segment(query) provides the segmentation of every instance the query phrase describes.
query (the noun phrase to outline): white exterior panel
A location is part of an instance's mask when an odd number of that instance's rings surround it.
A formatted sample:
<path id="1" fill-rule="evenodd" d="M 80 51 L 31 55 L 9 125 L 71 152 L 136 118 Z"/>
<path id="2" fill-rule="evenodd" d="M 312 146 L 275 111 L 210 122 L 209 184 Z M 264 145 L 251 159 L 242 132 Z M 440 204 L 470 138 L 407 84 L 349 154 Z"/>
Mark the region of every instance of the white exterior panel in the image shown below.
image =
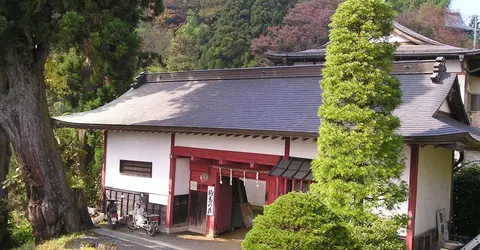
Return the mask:
<path id="1" fill-rule="evenodd" d="M 431 146 L 420 147 L 419 157 L 418 179 L 417 194 L 416 216 L 415 225 L 415 235 L 421 234 L 436 227 L 436 212 L 441 209 L 446 209 L 446 213 L 449 217 L 450 212 L 452 172 L 452 152 L 450 149 Z"/>
<path id="2" fill-rule="evenodd" d="M 189 169 L 190 160 L 187 158 L 177 158 L 176 161 L 176 171 L 175 178 L 174 195 L 188 195 L 189 193 L 190 167 Z"/>
<path id="3" fill-rule="evenodd" d="M 150 193 L 149 198 L 150 202 L 163 205 L 167 205 L 169 185 L 170 153 L 171 134 L 150 133 L 142 132 L 108 131 L 107 142 L 107 149 L 105 181 L 105 185 L 108 187 L 138 192 Z M 120 174 L 120 160 L 143 161 L 152 162 L 152 178 L 137 177 Z"/>
<path id="4" fill-rule="evenodd" d="M 445 63 L 447 72 L 456 72 L 454 73 L 462 72 L 461 61 L 457 59 L 453 59 L 449 60 L 445 60 L 447 61 Z"/>
<path id="5" fill-rule="evenodd" d="M 181 146 L 197 148 L 201 148 L 219 150 L 242 152 L 263 154 L 280 155 L 284 155 L 285 145 L 285 141 L 279 138 L 273 140 L 269 138 L 263 139 L 261 137 L 255 138 L 248 138 L 229 136 L 230 137 L 222 136 L 194 135 L 186 135 L 180 134 L 176 136 L 175 146 Z"/>
<path id="6" fill-rule="evenodd" d="M 312 140 L 305 141 L 299 140 L 294 140 L 296 141 L 291 141 L 290 146 L 290 156 L 293 157 L 303 158 L 310 159 L 314 159 L 318 156 L 317 142 L 316 142 Z"/>

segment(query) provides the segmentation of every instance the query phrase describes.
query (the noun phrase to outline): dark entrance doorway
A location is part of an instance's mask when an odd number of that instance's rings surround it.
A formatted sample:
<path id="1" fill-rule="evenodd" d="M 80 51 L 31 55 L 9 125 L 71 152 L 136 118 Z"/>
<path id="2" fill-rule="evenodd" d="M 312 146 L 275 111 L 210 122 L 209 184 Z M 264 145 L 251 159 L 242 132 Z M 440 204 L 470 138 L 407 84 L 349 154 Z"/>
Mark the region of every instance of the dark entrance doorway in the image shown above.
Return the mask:
<path id="1" fill-rule="evenodd" d="M 216 234 L 218 235 L 224 232 L 235 230 L 237 228 L 250 227 L 253 213 L 248 202 L 244 183 L 241 179 L 235 178 L 232 179 L 232 185 L 230 185 L 230 178 L 226 177 L 223 177 L 222 182 L 224 183 L 220 185 L 220 193 L 219 208 Z"/>

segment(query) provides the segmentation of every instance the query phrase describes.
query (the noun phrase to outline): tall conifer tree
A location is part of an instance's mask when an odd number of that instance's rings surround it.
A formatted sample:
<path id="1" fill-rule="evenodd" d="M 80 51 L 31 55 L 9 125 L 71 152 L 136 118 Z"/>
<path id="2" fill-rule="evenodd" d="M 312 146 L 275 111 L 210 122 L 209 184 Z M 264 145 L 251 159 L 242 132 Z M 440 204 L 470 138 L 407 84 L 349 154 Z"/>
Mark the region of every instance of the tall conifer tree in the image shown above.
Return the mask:
<path id="1" fill-rule="evenodd" d="M 406 198 L 405 187 L 399 180 L 405 165 L 401 157 L 403 144 L 402 139 L 395 131 L 400 125 L 399 118 L 393 115 L 393 111 L 401 102 L 401 93 L 399 80 L 391 75 L 393 57 L 396 46 L 385 39 L 391 34 L 394 12 L 391 5 L 382 0 L 348 0 L 339 5 L 332 18 L 330 40 L 327 50 L 326 65 L 321 83 L 323 91 L 323 103 L 319 110 L 321 125 L 318 140 L 319 155 L 313 166 L 314 177 L 317 183 L 312 188 L 312 192 L 320 193 L 327 205 L 335 211 L 359 222 L 363 222 L 373 209 L 381 207 L 392 208 Z"/>

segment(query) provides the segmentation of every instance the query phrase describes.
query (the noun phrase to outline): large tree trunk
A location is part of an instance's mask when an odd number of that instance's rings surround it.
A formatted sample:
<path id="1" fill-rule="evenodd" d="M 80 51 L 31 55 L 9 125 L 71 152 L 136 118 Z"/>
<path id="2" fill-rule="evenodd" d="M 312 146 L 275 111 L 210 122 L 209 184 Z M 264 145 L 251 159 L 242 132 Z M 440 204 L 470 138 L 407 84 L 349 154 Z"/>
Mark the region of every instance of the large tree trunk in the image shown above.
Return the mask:
<path id="1" fill-rule="evenodd" d="M 67 184 L 64 170 L 54 137 L 50 118 L 48 112 L 43 74 L 43 62 L 39 62 L 35 66 L 20 63 L 0 68 L 3 72 L 3 85 L 7 85 L 6 94 L 0 95 L 0 125 L 8 136 L 18 157 L 19 163 L 24 177 L 29 201 L 28 208 L 28 218 L 32 225 L 35 239 L 37 243 L 54 237 L 62 233 L 76 232 L 82 229 L 79 213 L 71 190 Z"/>
<path id="2" fill-rule="evenodd" d="M 92 160 L 94 156 L 94 151 L 93 147 L 90 146 L 87 141 L 87 130 L 81 129 L 78 130 L 78 135 L 79 141 L 83 151 L 86 153 L 80 157 L 79 167 L 81 174 L 85 175 L 86 174 L 88 170 L 88 166 Z"/>
<path id="3" fill-rule="evenodd" d="M 6 191 L 2 189 L 2 184 L 5 180 L 7 176 L 9 168 L 9 166 L 11 155 L 10 145 L 6 135 L 0 127 L 0 199 L 2 199 L 6 197 Z"/>

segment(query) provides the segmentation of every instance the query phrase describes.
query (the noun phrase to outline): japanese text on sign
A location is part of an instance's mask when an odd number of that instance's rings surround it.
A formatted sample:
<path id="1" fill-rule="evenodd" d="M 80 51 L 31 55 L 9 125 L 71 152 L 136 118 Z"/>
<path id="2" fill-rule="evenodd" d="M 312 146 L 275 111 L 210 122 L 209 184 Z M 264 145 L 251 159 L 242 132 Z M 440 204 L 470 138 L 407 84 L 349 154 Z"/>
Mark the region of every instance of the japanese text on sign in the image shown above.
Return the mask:
<path id="1" fill-rule="evenodd" d="M 213 216 L 214 214 L 214 186 L 208 186 L 207 195 L 207 207 L 206 212 L 207 216 Z"/>

